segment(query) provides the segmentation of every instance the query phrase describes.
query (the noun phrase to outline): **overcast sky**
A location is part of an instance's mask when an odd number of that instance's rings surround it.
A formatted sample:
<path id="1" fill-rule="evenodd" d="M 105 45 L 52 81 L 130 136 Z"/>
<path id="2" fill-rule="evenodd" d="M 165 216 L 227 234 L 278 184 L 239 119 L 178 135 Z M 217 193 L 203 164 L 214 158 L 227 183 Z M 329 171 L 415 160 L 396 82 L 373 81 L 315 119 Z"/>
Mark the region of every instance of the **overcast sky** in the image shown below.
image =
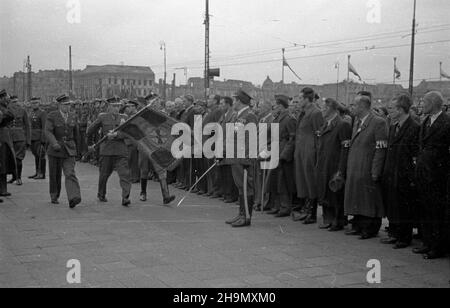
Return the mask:
<path id="1" fill-rule="evenodd" d="M 268 75 L 275 81 L 281 81 L 281 48 L 287 47 L 286 57 L 290 65 L 306 83 L 333 83 L 337 80 L 336 61 L 341 62 L 340 79 L 346 78 L 347 56 L 351 52 L 353 64 L 366 82 L 392 82 L 393 57 L 398 57 L 398 66 L 402 73 L 402 79 L 409 79 L 409 47 L 384 48 L 389 46 L 408 45 L 411 38 L 407 31 L 411 28 L 413 0 L 210 0 L 211 30 L 211 50 L 212 66 L 219 66 L 223 69 L 221 79 L 239 79 L 248 80 L 260 85 Z M 119 64 L 151 66 L 159 79 L 163 76 L 163 54 L 159 47 L 159 42 L 165 40 L 167 47 L 169 81 L 173 73 L 177 72 L 178 83 L 185 83 L 184 72 L 173 68 L 188 66 L 188 76 L 201 76 L 204 56 L 204 19 L 205 0 L 79 0 L 81 10 L 80 23 L 68 23 L 69 8 L 68 3 L 75 0 L 0 0 L 0 76 L 9 75 L 23 68 L 23 60 L 30 54 L 34 71 L 44 69 L 68 68 L 68 46 L 73 45 L 73 69 L 82 69 L 87 65 Z M 417 17 L 418 28 L 417 43 L 423 43 L 450 40 L 450 0 L 418 0 Z M 444 62 L 444 70 L 450 73 L 450 41 L 417 46 L 415 79 L 439 78 L 439 61 Z M 381 5 L 380 23 L 370 23 L 367 17 L 371 9 L 366 5 L 378 1 Z M 298 81 L 294 75 L 286 70 L 285 82 Z M 354 52 L 367 47 L 368 51 Z M 338 45 L 336 40 L 347 40 Z M 325 46 L 318 44 L 332 41 Z"/>

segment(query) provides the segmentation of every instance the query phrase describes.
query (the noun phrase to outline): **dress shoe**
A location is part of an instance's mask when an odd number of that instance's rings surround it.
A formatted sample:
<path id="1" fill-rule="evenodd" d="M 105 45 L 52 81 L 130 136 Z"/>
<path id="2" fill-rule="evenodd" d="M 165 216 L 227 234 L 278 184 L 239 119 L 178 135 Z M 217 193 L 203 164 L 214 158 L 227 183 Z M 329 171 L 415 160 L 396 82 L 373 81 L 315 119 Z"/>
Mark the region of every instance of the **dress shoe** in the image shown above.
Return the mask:
<path id="1" fill-rule="evenodd" d="M 330 232 L 336 232 L 341 231 L 345 228 L 344 227 L 338 226 L 332 226 L 327 230 Z"/>
<path id="2" fill-rule="evenodd" d="M 36 173 L 35 175 L 27 177 L 29 178 L 27 179 L 33 179 L 38 176 L 37 175 Z"/>
<path id="3" fill-rule="evenodd" d="M 206 195 L 206 192 L 200 190 L 200 191 L 197 192 L 197 195 L 202 196 L 202 195 Z"/>
<path id="4" fill-rule="evenodd" d="M 390 237 L 388 238 L 384 238 L 379 241 L 383 244 L 385 244 L 392 245 L 397 243 L 398 241 L 397 239 Z"/>
<path id="5" fill-rule="evenodd" d="M 52 198 L 51 203 L 55 205 L 59 205 L 59 201 L 57 199 L 53 199 Z"/>
<path id="6" fill-rule="evenodd" d="M 168 197 L 163 199 L 164 206 L 165 205 L 167 205 L 173 202 L 176 198 L 175 196 L 170 196 Z"/>
<path id="7" fill-rule="evenodd" d="M 12 184 L 17 180 L 14 178 L 10 179 L 12 180 L 7 181 L 7 184 Z"/>
<path id="8" fill-rule="evenodd" d="M 103 197 L 99 196 L 98 199 L 100 202 L 104 203 L 108 202 L 107 198 L 105 197 Z"/>
<path id="9" fill-rule="evenodd" d="M 291 215 L 293 221 L 303 221 L 309 216 L 305 213 L 295 211 L 293 211 Z"/>
<path id="10" fill-rule="evenodd" d="M 146 202 L 147 200 L 147 194 L 145 193 L 141 193 L 140 196 L 140 201 L 142 202 Z"/>
<path id="11" fill-rule="evenodd" d="M 0 203 L 3 203 L 4 202 L 1 198 L 0 201 Z"/>
<path id="12" fill-rule="evenodd" d="M 22 180 L 20 179 L 19 178 L 16 182 L 17 187 L 18 186 L 22 186 L 23 184 Z"/>
<path id="13" fill-rule="evenodd" d="M 303 224 L 307 225 L 312 224 L 313 224 L 317 223 L 317 219 L 316 218 L 312 216 L 308 216 L 303 222 Z"/>
<path id="14" fill-rule="evenodd" d="M 11 195 L 11 193 L 7 192 L 3 193 L 2 194 L 1 192 L 0 197 L 10 197 Z"/>
<path id="15" fill-rule="evenodd" d="M 280 212 L 279 211 L 278 209 L 273 209 L 269 211 L 266 213 L 269 215 L 276 215 Z"/>
<path id="16" fill-rule="evenodd" d="M 236 222 L 240 220 L 241 219 L 241 215 L 239 215 L 231 219 L 226 221 L 225 223 L 231 225 Z"/>
<path id="17" fill-rule="evenodd" d="M 277 218 L 281 218 L 288 217 L 290 216 L 290 212 L 288 212 L 280 211 L 279 213 L 274 216 Z"/>
<path id="18" fill-rule="evenodd" d="M 78 205 L 80 204 L 82 200 L 80 199 L 82 198 L 77 197 L 69 201 L 69 206 L 72 210 L 73 209 Z"/>
<path id="19" fill-rule="evenodd" d="M 45 180 L 45 176 L 42 174 L 37 175 L 34 179 L 37 180 Z"/>
<path id="20" fill-rule="evenodd" d="M 215 194 L 212 194 L 211 198 L 214 199 L 218 199 L 222 196 L 218 193 L 213 193 Z"/>
<path id="21" fill-rule="evenodd" d="M 432 260 L 442 258 L 446 255 L 440 252 L 435 250 L 431 250 L 431 251 L 425 254 L 424 254 L 423 258 L 427 260 Z"/>
<path id="22" fill-rule="evenodd" d="M 319 229 L 324 230 L 329 229 L 331 226 L 331 224 L 321 224 L 319 227 Z"/>
<path id="23" fill-rule="evenodd" d="M 228 204 L 233 203 L 237 202 L 236 201 L 232 199 L 225 199 L 225 201 L 224 202 Z"/>
<path id="24" fill-rule="evenodd" d="M 367 240 L 375 237 L 376 235 L 371 234 L 363 232 L 359 238 L 361 240 Z"/>
<path id="25" fill-rule="evenodd" d="M 132 203 L 131 202 L 128 198 L 124 198 L 122 201 L 122 206 L 126 207 L 130 207 L 128 206 Z"/>
<path id="26" fill-rule="evenodd" d="M 426 254 L 430 252 L 431 250 L 431 249 L 425 246 L 423 246 L 421 247 L 415 248 L 411 251 L 415 254 Z"/>
<path id="27" fill-rule="evenodd" d="M 410 246 L 410 244 L 403 242 L 398 242 L 394 245 L 393 249 L 402 249 L 406 248 Z"/>
<path id="28" fill-rule="evenodd" d="M 240 219 L 231 225 L 234 228 L 238 228 L 247 227 L 251 226 L 251 220 L 246 218 L 242 216 Z"/>
<path id="29" fill-rule="evenodd" d="M 357 230 L 348 230 L 350 231 L 346 231 L 345 234 L 345 235 L 350 236 L 357 236 L 361 235 L 361 232 Z"/>

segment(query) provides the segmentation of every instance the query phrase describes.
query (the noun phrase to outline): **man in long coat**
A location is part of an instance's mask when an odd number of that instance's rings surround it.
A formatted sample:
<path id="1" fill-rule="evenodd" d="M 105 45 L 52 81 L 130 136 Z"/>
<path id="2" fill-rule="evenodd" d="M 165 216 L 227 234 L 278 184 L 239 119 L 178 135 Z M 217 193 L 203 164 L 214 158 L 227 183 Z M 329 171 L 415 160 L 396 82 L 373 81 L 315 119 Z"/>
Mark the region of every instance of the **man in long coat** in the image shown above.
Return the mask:
<path id="1" fill-rule="evenodd" d="M 360 235 L 362 240 L 376 237 L 381 226 L 382 219 L 385 215 L 382 197 L 381 180 L 387 148 L 387 141 L 388 137 L 386 120 L 374 115 L 371 111 L 371 101 L 370 96 L 360 95 L 355 98 L 351 105 L 352 111 L 357 118 L 355 122 L 350 149 L 347 172 L 347 178 L 345 190 L 345 215 L 350 215 L 354 216 L 353 225 L 353 230 L 346 233 L 349 235 Z"/>
<path id="2" fill-rule="evenodd" d="M 304 221 L 305 224 L 309 224 L 316 223 L 317 219 L 317 214 L 318 196 L 316 170 L 317 156 L 318 132 L 321 128 L 323 124 L 323 117 L 321 111 L 315 106 L 316 93 L 310 88 L 306 88 L 302 90 L 300 101 L 304 106 L 305 113 L 303 117 L 300 117 L 297 126 L 295 150 L 295 178 L 298 198 L 306 202 L 307 214 Z M 297 213 L 293 213 L 295 221 Z"/>
<path id="3" fill-rule="evenodd" d="M 271 195 L 275 208 L 272 212 L 278 218 L 291 216 L 293 196 L 296 192 L 295 182 L 294 165 L 295 137 L 296 125 L 296 121 L 290 114 L 289 109 L 289 97 L 282 95 L 275 95 L 276 107 L 274 111 L 274 123 L 279 125 L 279 135 L 278 139 L 279 145 L 279 164 L 277 168 L 271 171 L 268 181 L 268 189 Z"/>
<path id="4" fill-rule="evenodd" d="M 417 191 L 415 177 L 415 162 L 418 152 L 418 141 L 420 127 L 409 114 L 410 109 L 412 102 L 408 95 L 400 95 L 391 101 L 388 106 L 389 115 L 392 122 L 389 131 L 388 147 L 383 176 L 383 188 L 384 202 L 389 223 L 389 238 L 383 239 L 381 243 L 390 244 L 395 244 L 394 248 L 399 249 L 406 248 L 411 244 L 412 238 L 414 219 L 414 209 L 417 204 Z"/>
<path id="5" fill-rule="evenodd" d="M 422 124 L 419 136 L 419 153 L 417 159 L 416 174 L 421 203 L 420 208 L 422 223 L 423 246 L 414 250 L 415 253 L 424 254 L 424 259 L 434 259 L 443 257 L 450 247 L 447 242 L 449 235 L 449 223 L 447 215 L 450 207 L 448 200 L 447 179 L 450 169 L 450 117 L 442 110 L 444 99 L 440 92 L 433 91 L 427 94 L 424 98 L 424 114 L 427 115 L 423 124 Z"/>
<path id="6" fill-rule="evenodd" d="M 16 174 L 16 162 L 13 145 L 10 136 L 9 130 L 7 126 L 14 120 L 14 115 L 8 107 L 9 103 L 9 97 L 6 91 L 2 90 L 0 93 L 0 197 L 8 197 L 12 195 L 7 191 L 7 174 Z"/>
<path id="7" fill-rule="evenodd" d="M 330 181 L 339 176 L 344 179 L 346 174 L 348 155 L 352 132 L 351 125 L 340 117 L 339 112 L 339 104 L 333 99 L 327 99 L 325 102 L 324 114 L 325 122 L 320 132 L 319 137 L 317 172 L 319 199 L 322 204 L 323 210 L 323 224 L 320 229 L 329 229 L 329 231 L 338 231 L 343 229 L 345 221 L 344 214 L 344 186 L 335 188 L 332 192 L 330 185 Z"/>

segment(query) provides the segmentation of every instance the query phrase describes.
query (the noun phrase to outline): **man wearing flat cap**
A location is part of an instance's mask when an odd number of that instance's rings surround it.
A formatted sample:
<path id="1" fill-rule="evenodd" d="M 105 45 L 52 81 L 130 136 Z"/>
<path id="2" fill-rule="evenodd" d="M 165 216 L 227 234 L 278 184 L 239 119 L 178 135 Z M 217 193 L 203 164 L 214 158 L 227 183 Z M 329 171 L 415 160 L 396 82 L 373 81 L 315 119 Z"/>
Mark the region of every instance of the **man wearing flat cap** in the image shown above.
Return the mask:
<path id="1" fill-rule="evenodd" d="M 7 191 L 7 174 L 16 174 L 16 162 L 14 152 L 13 144 L 11 140 L 9 130 L 7 126 L 14 120 L 14 115 L 9 107 L 9 96 L 5 90 L 1 90 L 0 93 L 0 197 L 8 197 L 12 195 Z"/>
<path id="2" fill-rule="evenodd" d="M 234 158 L 228 158 L 221 162 L 224 164 L 231 165 L 233 179 L 239 192 L 239 214 L 234 218 L 225 222 L 235 228 L 244 227 L 249 227 L 251 224 L 251 219 L 253 210 L 254 198 L 254 167 L 255 159 L 249 158 L 250 139 L 246 133 L 244 144 L 238 144 L 238 139 L 239 130 L 244 130 L 245 126 L 252 123 L 256 125 L 258 121 L 256 115 L 251 112 L 250 107 L 252 97 L 242 90 L 239 90 L 234 96 L 234 101 L 233 108 L 235 112 L 231 122 L 235 124 L 235 153 Z M 243 149 L 245 154 L 245 158 L 237 158 L 237 154 L 236 149 Z M 225 144 L 225 152 L 227 146 Z"/>
<path id="3" fill-rule="evenodd" d="M 23 107 L 18 104 L 18 100 L 16 96 L 11 96 L 9 108 L 14 115 L 14 119 L 9 126 L 10 134 L 13 144 L 15 152 L 17 172 L 8 183 L 9 184 L 16 182 L 17 185 L 22 186 L 22 169 L 23 167 L 22 162 L 25 157 L 26 149 L 30 146 L 31 142 L 30 137 L 31 134 L 29 120 L 27 113 Z"/>
<path id="4" fill-rule="evenodd" d="M 296 190 L 294 178 L 295 178 L 294 167 L 295 136 L 296 130 L 296 120 L 290 114 L 289 109 L 288 111 L 290 98 L 285 95 L 275 95 L 276 106 L 273 115 L 274 119 L 272 123 L 275 123 L 279 125 L 279 147 L 280 159 L 278 167 L 271 171 L 268 181 L 268 191 L 270 192 L 274 207 L 272 214 L 279 218 L 291 216 L 292 206 L 292 201 Z"/>
<path id="5" fill-rule="evenodd" d="M 35 174 L 29 177 L 30 179 L 41 180 L 45 179 L 46 171 L 46 145 L 45 126 L 47 117 L 47 113 L 41 108 L 40 98 L 35 97 L 31 99 L 31 111 L 29 116 L 31 129 L 31 150 L 33 155 L 35 159 Z"/>
<path id="6" fill-rule="evenodd" d="M 101 129 L 104 136 L 107 136 L 107 140 L 100 145 L 100 168 L 98 194 L 98 198 L 100 202 L 108 202 L 106 198 L 107 188 L 107 182 L 114 170 L 118 173 L 122 190 L 122 205 L 127 207 L 131 204 L 130 197 L 131 188 L 130 173 L 128 162 L 128 149 L 125 140 L 125 136 L 120 132 L 114 132 L 115 129 L 127 121 L 127 116 L 118 112 L 122 103 L 117 103 L 110 99 L 108 102 L 109 106 L 107 112 L 99 114 L 96 120 L 88 127 L 87 134 L 88 138 L 97 133 Z"/>
<path id="7" fill-rule="evenodd" d="M 70 111 L 70 98 L 66 95 L 62 95 L 55 99 L 58 104 L 59 110 L 50 113 L 47 118 L 45 128 L 45 133 L 49 147 L 48 149 L 49 165 L 50 189 L 51 202 L 54 204 L 59 204 L 59 200 L 61 189 L 61 177 L 63 172 L 65 176 L 65 185 L 70 208 L 74 208 L 81 203 L 81 197 L 80 186 L 75 172 L 76 156 L 77 154 L 75 140 L 78 128 L 76 118 Z"/>

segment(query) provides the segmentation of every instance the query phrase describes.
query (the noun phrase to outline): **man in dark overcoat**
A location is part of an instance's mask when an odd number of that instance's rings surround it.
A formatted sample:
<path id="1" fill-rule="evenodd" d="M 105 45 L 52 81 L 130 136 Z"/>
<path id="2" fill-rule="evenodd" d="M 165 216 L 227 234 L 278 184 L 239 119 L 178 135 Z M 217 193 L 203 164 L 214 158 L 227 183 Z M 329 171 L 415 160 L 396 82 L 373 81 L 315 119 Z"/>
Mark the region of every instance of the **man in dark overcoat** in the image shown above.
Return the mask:
<path id="1" fill-rule="evenodd" d="M 12 195 L 7 191 L 7 175 L 10 174 L 14 175 L 16 172 L 16 160 L 15 158 L 13 144 L 11 140 L 8 125 L 14 120 L 14 116 L 13 112 L 9 109 L 9 96 L 5 90 L 1 90 L 0 93 L 0 161 L 0 197 L 8 197 Z"/>

